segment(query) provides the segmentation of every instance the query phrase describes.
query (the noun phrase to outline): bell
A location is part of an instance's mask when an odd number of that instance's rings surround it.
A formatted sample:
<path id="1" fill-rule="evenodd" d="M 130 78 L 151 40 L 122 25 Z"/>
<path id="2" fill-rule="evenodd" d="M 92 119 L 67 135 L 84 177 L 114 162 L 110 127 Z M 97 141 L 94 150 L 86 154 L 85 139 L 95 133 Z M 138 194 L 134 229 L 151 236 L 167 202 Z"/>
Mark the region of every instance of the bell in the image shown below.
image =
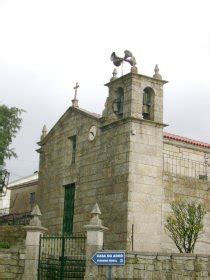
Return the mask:
<path id="1" fill-rule="evenodd" d="M 118 102 L 116 102 L 116 99 L 113 103 L 113 109 L 114 113 L 117 113 L 119 110 Z"/>
<path id="2" fill-rule="evenodd" d="M 149 106 L 147 105 L 143 105 L 143 113 L 148 114 L 149 114 Z"/>
<path id="3" fill-rule="evenodd" d="M 120 98 L 116 98 L 113 103 L 112 106 L 114 113 L 118 115 L 118 114 L 122 114 L 123 112 L 123 110 L 121 100 Z"/>

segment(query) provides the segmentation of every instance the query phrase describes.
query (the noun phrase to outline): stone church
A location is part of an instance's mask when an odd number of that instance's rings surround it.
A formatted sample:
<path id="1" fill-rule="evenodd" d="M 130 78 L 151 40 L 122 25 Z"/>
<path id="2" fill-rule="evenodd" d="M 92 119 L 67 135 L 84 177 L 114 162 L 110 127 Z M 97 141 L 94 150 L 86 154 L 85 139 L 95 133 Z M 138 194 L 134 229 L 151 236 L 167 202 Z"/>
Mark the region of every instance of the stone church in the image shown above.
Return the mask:
<path id="1" fill-rule="evenodd" d="M 154 76 L 150 77 L 138 73 L 137 67 L 133 66 L 128 74 L 118 77 L 115 69 L 111 79 L 106 85 L 108 89 L 108 94 L 102 115 L 89 112 L 79 107 L 76 93 L 71 105 L 48 133 L 44 127 L 38 150 L 40 154 L 39 177 L 39 184 L 37 192 L 37 201 L 42 213 L 42 225 L 47 227 L 50 233 L 61 233 L 84 232 L 84 225 L 89 223 L 91 209 L 97 201 L 102 213 L 103 224 L 110 229 L 105 233 L 104 249 L 120 249 L 140 251 L 177 252 L 176 248 L 165 232 L 164 227 L 165 219 L 170 210 L 170 202 L 178 198 L 190 199 L 200 201 L 205 204 L 208 211 L 205 217 L 205 225 L 204 232 L 197 245 L 195 253 L 210 253 L 210 144 L 194 140 L 164 132 L 163 113 L 164 84 L 168 82 L 163 80 L 156 65 Z"/>

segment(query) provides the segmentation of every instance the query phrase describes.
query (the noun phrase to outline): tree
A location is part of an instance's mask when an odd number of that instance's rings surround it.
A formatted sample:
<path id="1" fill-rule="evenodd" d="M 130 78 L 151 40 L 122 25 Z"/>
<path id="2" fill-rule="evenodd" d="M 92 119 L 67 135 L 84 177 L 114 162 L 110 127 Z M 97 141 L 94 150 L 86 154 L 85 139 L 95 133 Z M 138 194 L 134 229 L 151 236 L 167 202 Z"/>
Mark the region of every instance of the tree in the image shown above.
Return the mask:
<path id="1" fill-rule="evenodd" d="M 4 169 L 5 161 L 6 159 L 10 159 L 12 157 L 17 157 L 16 152 L 15 154 L 14 149 L 10 148 L 10 145 L 15 137 L 21 126 L 22 119 L 21 116 L 23 110 L 15 107 L 10 108 L 5 105 L 0 105 L 0 187 L 2 190 L 5 179 L 5 177 L 6 173 Z"/>
<path id="2" fill-rule="evenodd" d="M 203 222 L 204 215 L 206 214 L 206 210 L 203 204 L 192 201 L 193 202 L 182 201 L 184 200 L 179 200 L 171 203 L 172 213 L 167 217 L 165 227 L 167 232 L 169 236 L 174 242 L 180 253 L 193 253 L 196 243 L 204 227 Z"/>

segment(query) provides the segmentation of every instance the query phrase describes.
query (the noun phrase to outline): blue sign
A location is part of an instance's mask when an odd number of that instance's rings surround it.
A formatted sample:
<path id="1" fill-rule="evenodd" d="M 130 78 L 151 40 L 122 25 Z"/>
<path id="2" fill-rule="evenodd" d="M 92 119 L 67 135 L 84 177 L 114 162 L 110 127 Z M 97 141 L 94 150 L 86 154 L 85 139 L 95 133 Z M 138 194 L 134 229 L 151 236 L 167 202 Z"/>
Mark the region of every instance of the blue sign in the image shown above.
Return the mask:
<path id="1" fill-rule="evenodd" d="M 94 256 L 92 257 L 92 261 L 97 265 L 110 266 L 114 266 L 125 265 L 125 252 L 117 251 L 113 251 L 107 252 L 101 251 L 103 252 L 96 252 Z"/>

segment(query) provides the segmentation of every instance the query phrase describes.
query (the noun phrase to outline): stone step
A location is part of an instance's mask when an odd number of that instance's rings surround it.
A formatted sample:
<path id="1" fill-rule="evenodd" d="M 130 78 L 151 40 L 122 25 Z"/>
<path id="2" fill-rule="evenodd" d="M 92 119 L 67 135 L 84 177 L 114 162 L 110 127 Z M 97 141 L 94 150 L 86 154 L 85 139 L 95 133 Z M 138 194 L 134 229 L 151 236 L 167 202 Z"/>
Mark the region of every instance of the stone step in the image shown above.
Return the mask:
<path id="1" fill-rule="evenodd" d="M 61 279 L 84 279 L 84 276 L 85 272 L 68 272 L 64 271 L 63 274 L 63 278 Z M 41 276 L 41 279 L 47 277 L 53 280 L 54 279 L 60 279 L 60 275 L 59 271 L 53 272 L 54 271 L 50 271 L 44 272 L 46 271 L 41 271 L 39 275 Z"/>

